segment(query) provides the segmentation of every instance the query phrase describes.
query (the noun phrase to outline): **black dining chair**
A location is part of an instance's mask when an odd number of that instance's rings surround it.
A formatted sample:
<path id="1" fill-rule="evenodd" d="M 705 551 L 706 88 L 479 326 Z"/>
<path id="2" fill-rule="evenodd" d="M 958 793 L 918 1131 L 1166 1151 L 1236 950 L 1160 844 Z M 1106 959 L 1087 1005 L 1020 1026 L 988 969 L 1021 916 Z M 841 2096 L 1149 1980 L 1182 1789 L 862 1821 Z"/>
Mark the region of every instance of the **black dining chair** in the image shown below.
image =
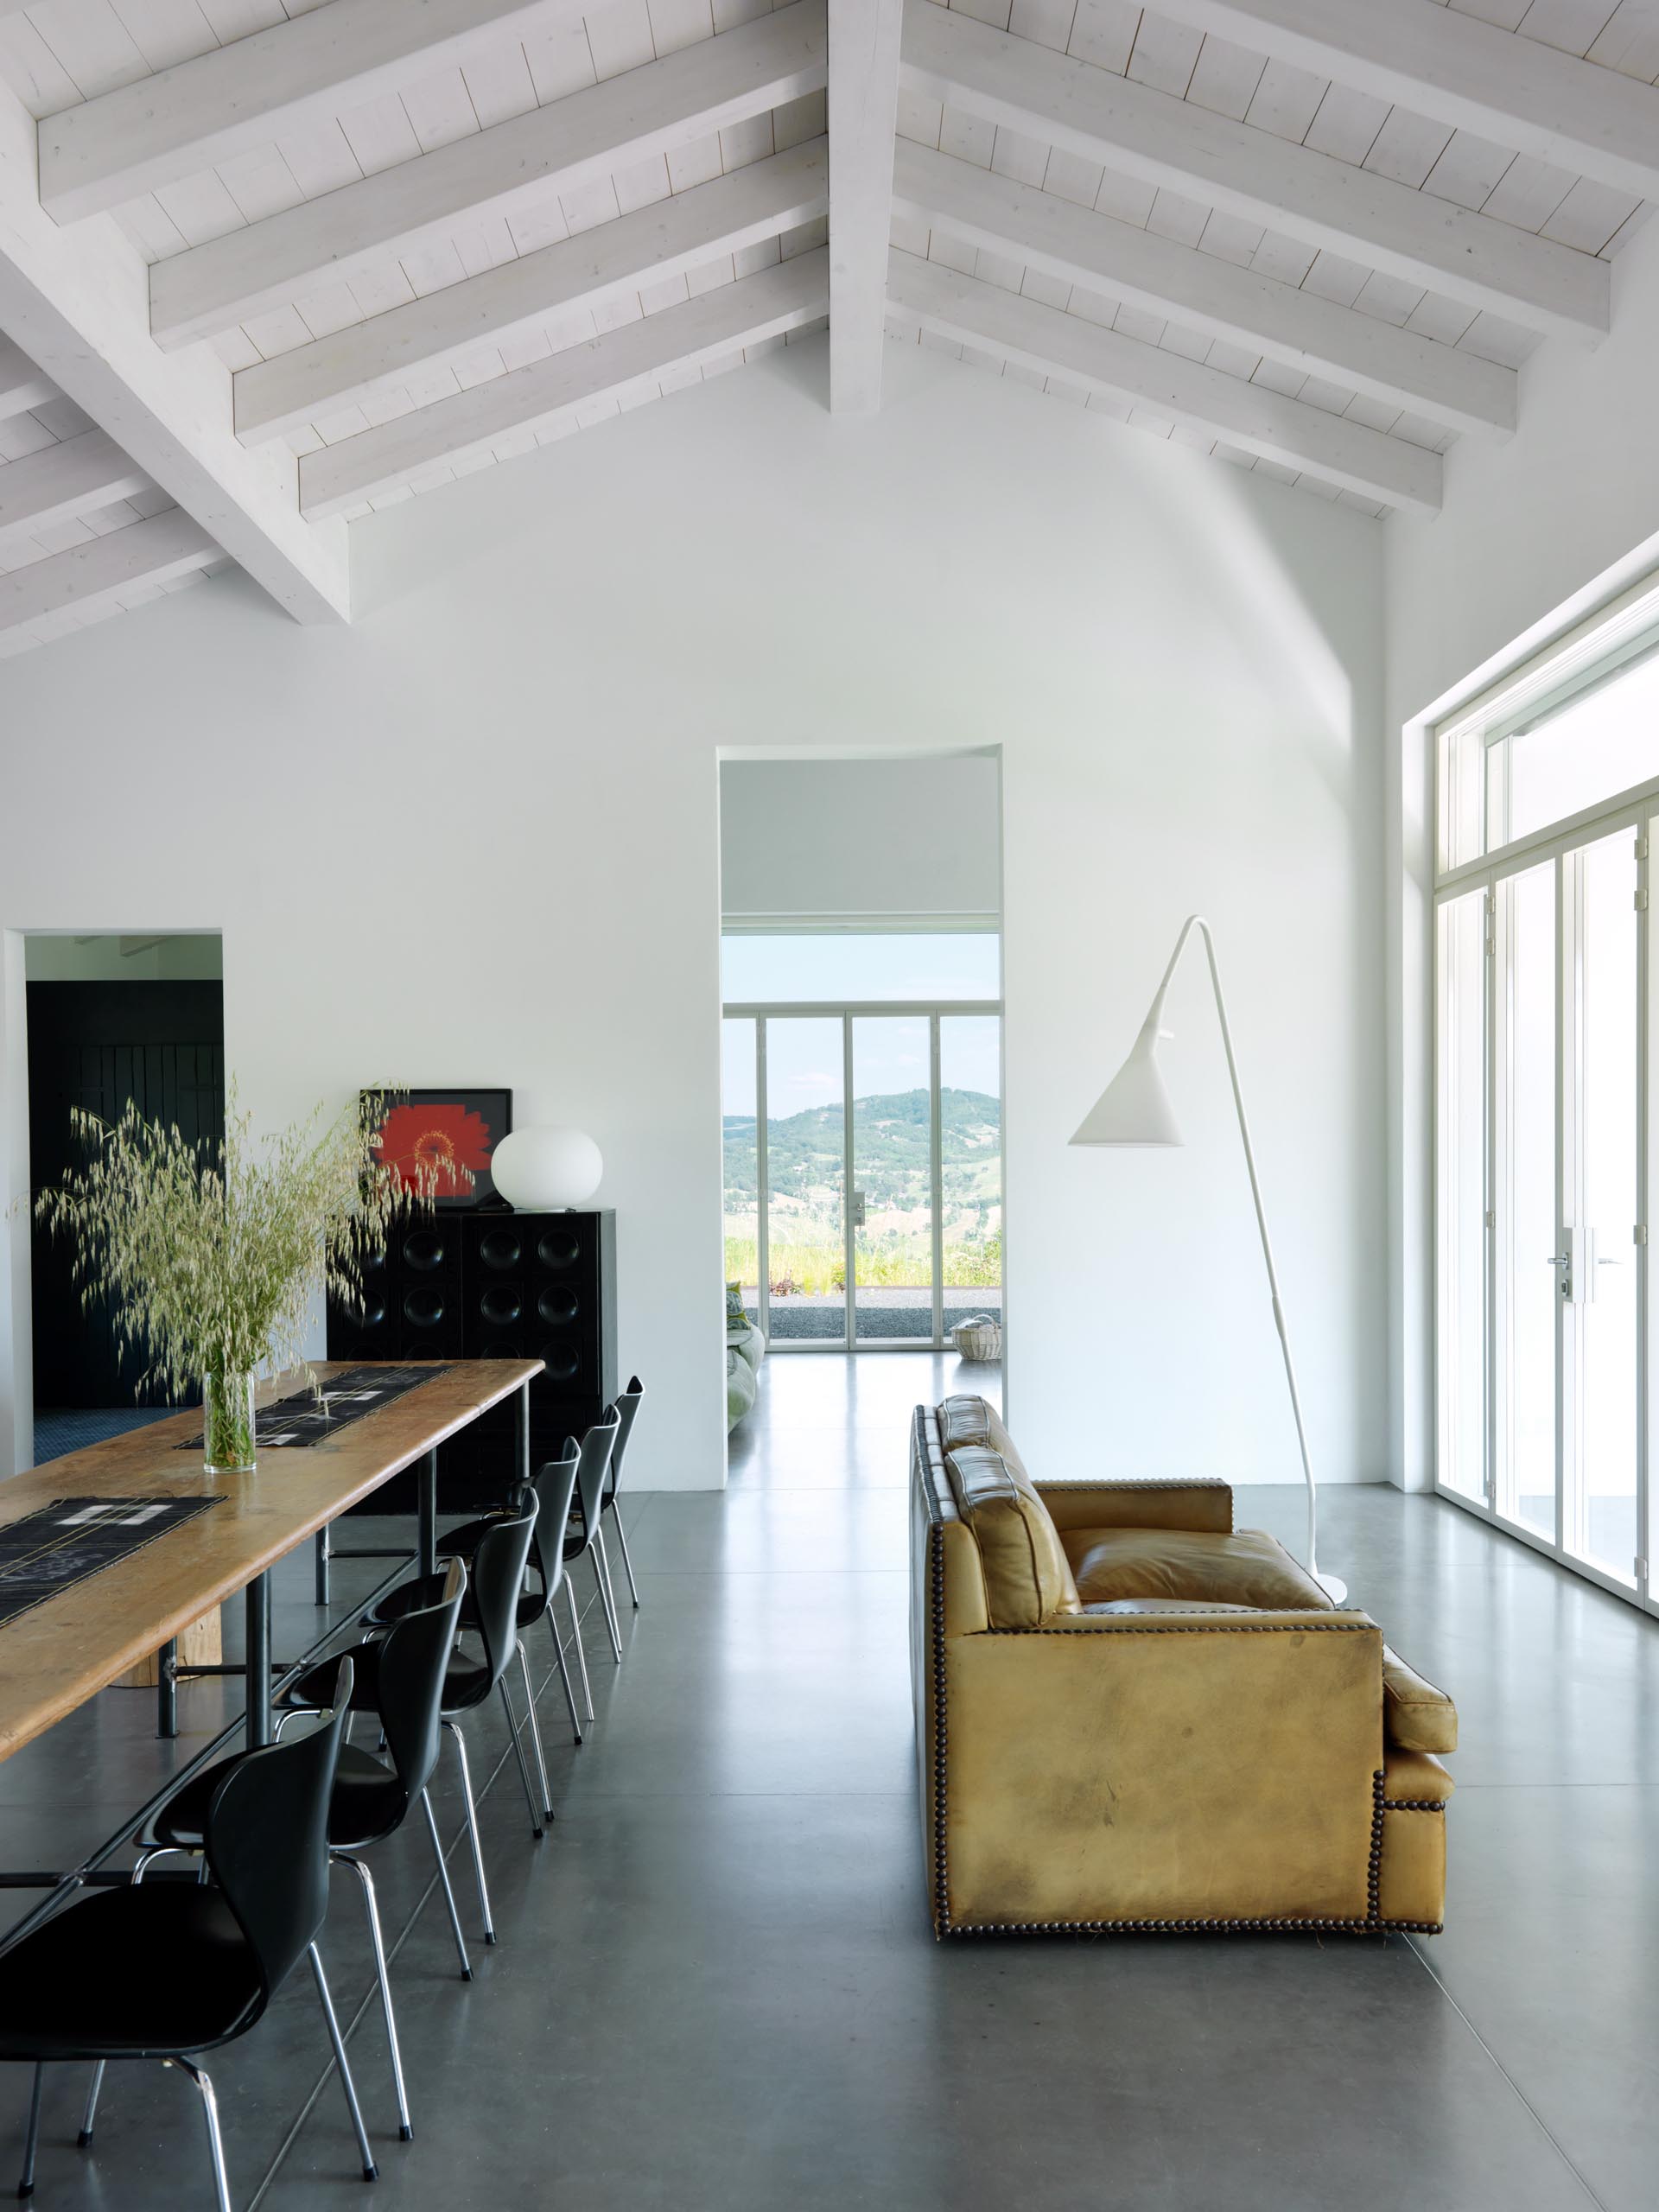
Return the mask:
<path id="1" fill-rule="evenodd" d="M 640 1602 L 624 1524 L 618 1503 L 620 1476 L 630 1437 L 645 1390 L 639 1376 L 633 1376 L 616 1402 L 619 1426 L 611 1456 L 601 1516 L 612 1517 L 629 1586 L 632 1607 L 637 1611 Z"/>
<path id="2" fill-rule="evenodd" d="M 162 1879 L 105 1890 L 67 1906 L 0 1955 L 0 2062 L 32 2063 L 35 2069 L 19 2197 L 33 2193 L 45 2064 L 153 2059 L 183 2072 L 201 2098 L 219 2212 L 232 2210 L 213 2085 L 198 2055 L 239 2038 L 255 2025 L 302 1957 L 308 1957 L 367 2181 L 377 2173 L 317 1942 L 328 1904 L 327 1817 L 353 1683 L 349 1661 L 335 1667 L 327 1690 L 323 1726 L 300 1740 L 262 1747 L 227 1764 L 205 1811 L 206 1882 Z"/>
<path id="3" fill-rule="evenodd" d="M 563 1577 L 563 1537 L 569 1523 L 579 1460 L 579 1446 L 575 1438 L 567 1438 L 559 1458 L 546 1462 L 531 1483 L 537 1501 L 537 1523 L 528 1564 L 539 1586 L 527 1586 L 518 1603 L 516 1623 L 518 1651 L 547 1816 L 552 1817 L 534 1692 L 524 1638 L 550 1611 Z M 419 1578 L 396 1586 L 362 1617 L 365 1626 L 387 1627 L 422 1605 L 431 1602 L 431 1578 Z M 474 1557 L 478 1545 L 502 1516 L 489 1514 L 446 1533 L 444 1548 L 463 1558 Z M 582 1733 L 561 1635 L 554 1627 L 556 1654 L 575 1743 L 582 1742 Z M 469 1605 L 462 1609 L 462 1630 L 476 1626 Z"/>
<path id="4" fill-rule="evenodd" d="M 597 1591 L 616 1662 L 620 1664 L 622 1654 L 619 1623 L 610 1585 L 603 1532 L 605 1489 L 620 1421 L 620 1409 L 613 1404 L 598 1423 L 588 1429 L 581 1442 L 576 1483 L 576 1501 L 581 1522 L 565 1534 L 563 1554 L 567 1570 L 585 1555 L 592 1563 Z M 575 1622 L 578 1658 L 591 1720 L 594 1715 L 576 1606 L 573 1591 L 570 1600 L 573 1618 Z"/>
<path id="5" fill-rule="evenodd" d="M 485 1942 L 496 1943 L 465 1738 L 459 1719 L 499 1692 L 530 1811 L 532 1833 L 538 1840 L 543 1832 L 505 1676 L 516 1649 L 515 1617 L 537 1516 L 536 1496 L 527 1484 L 519 1490 L 512 1516 L 493 1522 L 475 1553 L 471 1576 L 472 1625 L 484 1646 L 482 1662 L 468 1658 L 457 1648 L 446 1666 L 441 1699 L 441 1724 L 455 1745 Z M 379 1670 L 388 1637 L 385 1633 L 353 1646 L 347 1655 L 359 1671 L 355 1709 L 385 1715 L 380 1700 Z M 280 1703 L 290 1713 L 314 1709 L 327 1694 L 327 1660 L 302 1675 L 282 1694 Z"/>
<path id="6" fill-rule="evenodd" d="M 359 1854 L 396 1834 L 417 1802 L 423 1808 L 464 1979 L 471 1980 L 471 1967 L 428 1791 L 441 1743 L 441 1702 L 468 1584 L 466 1567 L 454 1558 L 435 1581 L 430 1605 L 408 1614 L 377 1649 L 373 1667 L 358 1669 L 354 1702 L 360 1710 L 366 1676 L 371 1675 L 392 1766 L 346 1742 L 340 1753 L 327 1830 L 331 1859 L 351 1868 L 358 1878 L 365 1910 L 397 2106 L 400 2138 L 412 2139 L 412 2128 L 375 1888 L 369 1869 Z M 220 1777 L 244 1752 L 194 1777 L 168 1802 L 153 1823 L 152 1840 L 143 1840 L 134 1879 L 141 1880 L 153 1859 L 171 1853 L 200 1851 L 206 1814 Z M 82 2142 L 91 2138 L 99 2080 L 95 2075 L 83 2124 Z M 283 1727 L 302 1714 L 291 1711 L 282 1717 Z"/>

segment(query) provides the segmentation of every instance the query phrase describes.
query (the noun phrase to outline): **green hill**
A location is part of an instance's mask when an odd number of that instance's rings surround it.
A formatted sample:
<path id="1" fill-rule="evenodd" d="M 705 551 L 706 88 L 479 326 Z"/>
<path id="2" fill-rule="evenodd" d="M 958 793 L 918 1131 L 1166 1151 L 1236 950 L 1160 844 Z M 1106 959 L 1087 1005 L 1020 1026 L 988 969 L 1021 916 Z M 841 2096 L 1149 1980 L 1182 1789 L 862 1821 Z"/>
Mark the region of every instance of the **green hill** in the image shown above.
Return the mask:
<path id="1" fill-rule="evenodd" d="M 855 1178 L 873 1212 L 926 1205 L 930 1177 L 928 1093 L 918 1090 L 854 1100 Z M 810 1215 L 837 1207 L 844 1166 L 842 1110 L 838 1103 L 767 1121 L 768 1175 L 774 1198 L 793 1198 Z M 1001 1101 L 986 1094 L 944 1088 L 941 1093 L 941 1154 L 946 1209 L 955 1215 L 997 1206 L 1001 1198 Z M 756 1196 L 755 1117 L 724 1116 L 725 1179 L 728 1211 L 737 1211 Z"/>

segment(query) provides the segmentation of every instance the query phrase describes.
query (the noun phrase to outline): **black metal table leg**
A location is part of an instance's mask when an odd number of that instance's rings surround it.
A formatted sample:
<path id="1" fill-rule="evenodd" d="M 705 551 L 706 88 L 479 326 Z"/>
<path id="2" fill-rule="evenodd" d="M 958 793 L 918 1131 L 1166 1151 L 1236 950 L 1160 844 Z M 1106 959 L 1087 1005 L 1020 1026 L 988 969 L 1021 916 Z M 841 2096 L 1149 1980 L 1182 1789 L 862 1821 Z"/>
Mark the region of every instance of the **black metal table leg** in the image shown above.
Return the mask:
<path id="1" fill-rule="evenodd" d="M 272 1742 L 270 1579 L 268 1572 L 257 1576 L 246 1588 L 245 1671 L 246 1675 L 245 1736 L 249 1749 L 268 1745 Z"/>
<path id="2" fill-rule="evenodd" d="M 417 1576 L 429 1577 L 435 1573 L 437 1452 L 435 1448 L 424 1454 L 417 1478 L 417 1552 L 416 1567 Z"/>
<path id="3" fill-rule="evenodd" d="M 177 1686 L 174 1669 L 176 1663 L 178 1648 L 176 1639 L 169 1639 L 156 1655 L 157 1675 L 156 1694 L 157 1703 L 156 1732 L 160 1738 L 175 1739 L 178 1732 L 177 1713 Z"/>
<path id="4" fill-rule="evenodd" d="M 316 1532 L 315 1541 L 315 1604 L 321 1608 L 330 1604 L 330 1563 L 331 1560 L 330 1528 L 326 1524 Z"/>
<path id="5" fill-rule="evenodd" d="M 516 1434 L 518 1479 L 521 1484 L 528 1484 L 531 1478 L 531 1452 L 530 1437 L 531 1418 L 530 1384 L 527 1380 L 518 1394 L 516 1407 Z"/>

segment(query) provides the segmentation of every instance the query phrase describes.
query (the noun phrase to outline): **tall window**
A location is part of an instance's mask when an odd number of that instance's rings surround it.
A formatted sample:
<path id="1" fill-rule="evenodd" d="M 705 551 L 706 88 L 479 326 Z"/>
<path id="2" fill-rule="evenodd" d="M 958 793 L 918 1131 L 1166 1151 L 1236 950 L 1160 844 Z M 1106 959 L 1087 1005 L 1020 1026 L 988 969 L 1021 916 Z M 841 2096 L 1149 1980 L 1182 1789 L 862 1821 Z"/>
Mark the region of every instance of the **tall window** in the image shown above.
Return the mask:
<path id="1" fill-rule="evenodd" d="M 1438 862 L 1435 918 L 1438 1488 L 1599 1581 L 1657 1611 L 1649 1439 L 1649 1193 L 1653 1160 L 1651 1056 L 1659 1039 L 1653 1016 L 1649 854 L 1659 813 L 1659 588 L 1649 583 L 1463 710 L 1438 731 Z"/>
<path id="2" fill-rule="evenodd" d="M 775 1348 L 868 1350 L 941 1344 L 958 1320 L 1001 1307 L 1002 1220 L 1000 943 L 995 933 L 893 934 L 729 935 L 723 946 L 726 1271 Z"/>

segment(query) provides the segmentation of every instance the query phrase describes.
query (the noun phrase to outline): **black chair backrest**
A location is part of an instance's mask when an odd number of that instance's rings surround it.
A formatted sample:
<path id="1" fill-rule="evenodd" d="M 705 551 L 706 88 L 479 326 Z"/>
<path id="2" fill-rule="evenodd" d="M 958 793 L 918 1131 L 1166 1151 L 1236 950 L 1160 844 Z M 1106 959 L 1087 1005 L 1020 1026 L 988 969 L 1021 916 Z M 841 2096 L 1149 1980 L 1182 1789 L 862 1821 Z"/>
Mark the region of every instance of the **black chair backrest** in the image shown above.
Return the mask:
<path id="1" fill-rule="evenodd" d="M 479 1700 L 494 1689 L 516 1650 L 518 1605 L 524 1588 L 527 1562 L 537 1527 L 538 1509 L 535 1491 L 528 1484 L 518 1487 L 511 1503 L 511 1516 L 493 1522 L 479 1545 L 473 1563 L 473 1612 L 483 1641 L 489 1673 L 488 1681 L 480 1688 Z"/>
<path id="2" fill-rule="evenodd" d="M 380 1646 L 378 1671 L 378 1706 L 387 1743 L 408 1805 L 415 1801 L 429 1781 L 439 1755 L 442 1694 L 467 1581 L 466 1567 L 458 1558 L 448 1560 L 442 1595 L 435 1604 L 400 1619 Z"/>
<path id="3" fill-rule="evenodd" d="M 563 1578 L 563 1538 L 568 1526 L 579 1465 L 580 1447 L 575 1437 L 567 1437 L 559 1458 L 545 1462 L 531 1482 L 537 1501 L 537 1516 L 531 1560 L 541 1579 L 543 1614 Z"/>
<path id="4" fill-rule="evenodd" d="M 207 1864 L 256 1956 L 263 1986 L 260 2012 L 314 1941 L 327 1913 L 328 1893 L 327 1819 L 340 1745 L 350 1711 L 354 1672 L 350 1659 L 343 1659 L 335 1680 L 332 1713 L 311 1733 L 255 1751 L 230 1764 L 210 1802 L 204 1826 Z"/>
<path id="5" fill-rule="evenodd" d="M 643 1394 L 643 1387 L 638 1376 L 631 1376 L 626 1390 L 616 1401 L 619 1425 L 610 1462 L 606 1495 L 607 1502 L 614 1499 L 620 1487 L 620 1478 L 630 1436 Z"/>
<path id="6" fill-rule="evenodd" d="M 606 1483 L 621 1417 L 614 1404 L 586 1433 L 581 1441 L 576 1490 L 584 1521 L 583 1552 L 591 1547 L 598 1532 L 606 1494 Z"/>

